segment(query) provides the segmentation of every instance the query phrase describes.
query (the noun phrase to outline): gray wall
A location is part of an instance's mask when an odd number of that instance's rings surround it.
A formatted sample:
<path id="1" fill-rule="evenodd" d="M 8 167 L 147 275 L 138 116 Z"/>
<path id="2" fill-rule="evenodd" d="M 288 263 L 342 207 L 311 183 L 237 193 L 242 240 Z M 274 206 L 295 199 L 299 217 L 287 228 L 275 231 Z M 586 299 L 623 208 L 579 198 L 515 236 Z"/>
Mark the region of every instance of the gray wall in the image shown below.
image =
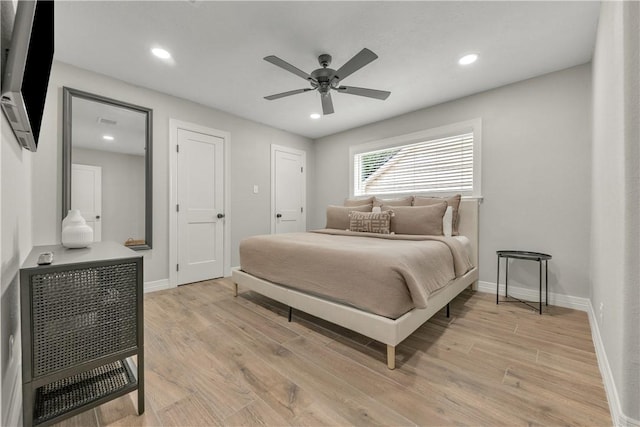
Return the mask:
<path id="1" fill-rule="evenodd" d="M 21 149 L 4 114 L 0 113 L 2 117 L 0 148 L 0 216 L 1 264 L 0 275 L 1 295 L 0 324 L 1 330 L 0 355 L 2 416 L 0 426 L 16 425 L 21 413 L 21 353 L 19 299 L 19 268 L 31 249 L 32 244 L 31 227 L 32 214 L 31 203 L 31 174 L 33 153 Z M 8 344 L 12 336 L 14 340 L 13 347 Z"/>
<path id="2" fill-rule="evenodd" d="M 593 64 L 593 133 L 591 210 L 592 214 L 591 229 L 592 237 L 590 267 L 591 277 L 591 300 L 601 339 L 609 365 L 615 391 L 620 401 L 611 401 L 612 408 L 620 407 L 622 417 L 630 417 L 640 424 L 640 239 L 640 133 L 639 129 L 640 71 L 638 64 L 638 53 L 640 49 L 639 4 L 635 2 L 602 2 L 601 11 Z M 627 425 L 623 419 L 613 420 L 616 425 Z M 608 378 L 605 370 L 605 385 Z M 615 395 L 609 392 L 610 399 Z"/>
<path id="3" fill-rule="evenodd" d="M 138 239 L 144 239 L 145 233 L 144 221 L 145 209 L 145 156 L 79 148 L 73 148 L 72 155 L 73 163 L 95 166 L 100 166 L 102 170 L 102 202 L 101 223 L 102 241 L 112 241 L 123 243 L 129 238 Z"/>
<path id="4" fill-rule="evenodd" d="M 19 425 L 21 414 L 21 345 L 19 323 L 19 268 L 31 249 L 32 244 L 31 176 L 32 153 L 21 149 L 4 114 L 0 113 L 1 118 L 0 129 L 1 133 L 0 142 L 0 295 L 0 388 L 0 425 L 5 426 Z M 3 55 L 9 45 L 15 12 L 12 2 L 2 2 L 0 7 L 1 25 L 1 34 L 0 51 Z M 9 344 L 11 337 L 14 339 L 13 346 Z M 2 70 L 6 62 L 2 59 Z"/>
<path id="5" fill-rule="evenodd" d="M 316 211 L 311 223 L 312 228 L 324 226 L 324 208 L 329 204 L 339 204 L 348 194 L 349 146 L 445 125 L 478 117 L 482 118 L 482 191 L 484 199 L 480 207 L 480 281 L 495 283 L 496 261 L 495 251 L 501 249 L 523 249 L 546 252 L 554 255 L 549 267 L 551 292 L 586 298 L 589 294 L 588 286 L 590 186 L 590 65 L 587 64 L 513 84 L 320 139 L 316 141 Z M 537 289 L 537 264 L 521 263 L 509 273 L 514 280 L 513 285 Z"/>
<path id="6" fill-rule="evenodd" d="M 145 281 L 154 281 L 168 278 L 169 250 L 168 244 L 169 210 L 169 119 L 172 118 L 230 132 L 231 182 L 231 265 L 238 265 L 238 243 L 246 235 L 270 233 L 270 144 L 277 144 L 305 150 L 307 154 L 308 172 L 308 194 L 314 179 L 313 143 L 309 139 L 280 130 L 179 98 L 131 85 L 115 79 L 55 61 L 53 65 L 42 128 L 42 143 L 33 165 L 33 235 L 35 244 L 52 244 L 60 241 L 61 212 L 62 87 L 65 86 L 113 98 L 153 109 L 153 249 L 144 253 Z M 252 194 L 253 184 L 259 185 L 260 194 Z M 312 204 L 308 202 L 308 211 L 312 210 Z"/>

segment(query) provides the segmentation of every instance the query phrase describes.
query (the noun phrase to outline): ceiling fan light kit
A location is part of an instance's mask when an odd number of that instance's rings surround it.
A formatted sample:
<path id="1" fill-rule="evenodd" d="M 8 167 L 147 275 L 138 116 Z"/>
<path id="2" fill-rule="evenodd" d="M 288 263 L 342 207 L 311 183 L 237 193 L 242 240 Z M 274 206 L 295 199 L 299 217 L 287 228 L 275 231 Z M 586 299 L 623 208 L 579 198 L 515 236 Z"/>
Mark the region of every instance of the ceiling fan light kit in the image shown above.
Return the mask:
<path id="1" fill-rule="evenodd" d="M 318 57 L 318 61 L 321 67 L 308 74 L 278 57 L 271 55 L 264 58 L 264 60 L 288 71 L 306 80 L 310 83 L 311 87 L 289 91 L 264 97 L 268 100 L 273 100 L 300 93 L 316 90 L 320 93 L 322 106 L 324 115 L 332 114 L 334 111 L 331 95 L 331 90 L 343 93 L 382 100 L 387 99 L 391 92 L 365 88 L 346 86 L 339 84 L 343 80 L 379 57 L 369 49 L 364 48 L 337 70 L 329 68 L 332 58 L 329 54 L 323 54 Z"/>

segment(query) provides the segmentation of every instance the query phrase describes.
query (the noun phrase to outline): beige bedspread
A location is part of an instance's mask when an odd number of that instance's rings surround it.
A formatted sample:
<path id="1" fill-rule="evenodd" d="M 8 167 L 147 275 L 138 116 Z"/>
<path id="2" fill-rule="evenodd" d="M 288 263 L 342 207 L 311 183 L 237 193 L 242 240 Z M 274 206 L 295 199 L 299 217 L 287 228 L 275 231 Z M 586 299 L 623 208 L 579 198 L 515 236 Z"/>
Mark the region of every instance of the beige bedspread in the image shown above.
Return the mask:
<path id="1" fill-rule="evenodd" d="M 240 242 L 240 261 L 242 270 L 259 278 L 356 307 L 363 310 L 394 319 L 415 307 L 422 308 L 427 306 L 429 294 L 445 286 L 454 279 L 463 275 L 473 267 L 468 255 L 460 242 L 452 238 L 432 236 L 385 235 L 324 229 L 312 232 L 254 236 Z"/>

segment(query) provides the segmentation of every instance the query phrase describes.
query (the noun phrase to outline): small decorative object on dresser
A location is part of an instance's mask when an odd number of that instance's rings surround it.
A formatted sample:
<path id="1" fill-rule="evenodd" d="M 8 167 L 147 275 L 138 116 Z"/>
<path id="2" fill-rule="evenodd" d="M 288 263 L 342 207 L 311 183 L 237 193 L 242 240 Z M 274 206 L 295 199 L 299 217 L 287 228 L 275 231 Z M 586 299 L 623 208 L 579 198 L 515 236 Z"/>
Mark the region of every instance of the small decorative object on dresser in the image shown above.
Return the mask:
<path id="1" fill-rule="evenodd" d="M 75 209 L 76 210 L 70 210 L 67 216 L 62 220 L 62 228 L 61 241 L 63 246 L 67 248 L 84 248 L 93 242 L 93 229 L 89 226 L 81 215 L 79 210 Z"/>

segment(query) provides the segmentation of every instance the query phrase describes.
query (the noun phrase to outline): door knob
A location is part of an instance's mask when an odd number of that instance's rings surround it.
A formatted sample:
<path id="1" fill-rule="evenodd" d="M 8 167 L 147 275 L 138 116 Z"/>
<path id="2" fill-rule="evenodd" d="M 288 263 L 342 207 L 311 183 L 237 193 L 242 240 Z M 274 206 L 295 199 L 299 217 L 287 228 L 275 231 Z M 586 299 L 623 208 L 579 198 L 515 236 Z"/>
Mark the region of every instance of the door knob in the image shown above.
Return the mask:
<path id="1" fill-rule="evenodd" d="M 281 218 L 282 216 L 282 214 L 281 213 L 277 213 L 276 216 L 276 218 Z"/>
<path id="2" fill-rule="evenodd" d="M 96 215 L 95 219 L 96 217 L 96 219 L 100 219 L 100 215 Z"/>
<path id="3" fill-rule="evenodd" d="M 218 219 L 221 219 L 225 217 L 225 214 L 222 213 L 218 213 L 217 216 Z"/>

